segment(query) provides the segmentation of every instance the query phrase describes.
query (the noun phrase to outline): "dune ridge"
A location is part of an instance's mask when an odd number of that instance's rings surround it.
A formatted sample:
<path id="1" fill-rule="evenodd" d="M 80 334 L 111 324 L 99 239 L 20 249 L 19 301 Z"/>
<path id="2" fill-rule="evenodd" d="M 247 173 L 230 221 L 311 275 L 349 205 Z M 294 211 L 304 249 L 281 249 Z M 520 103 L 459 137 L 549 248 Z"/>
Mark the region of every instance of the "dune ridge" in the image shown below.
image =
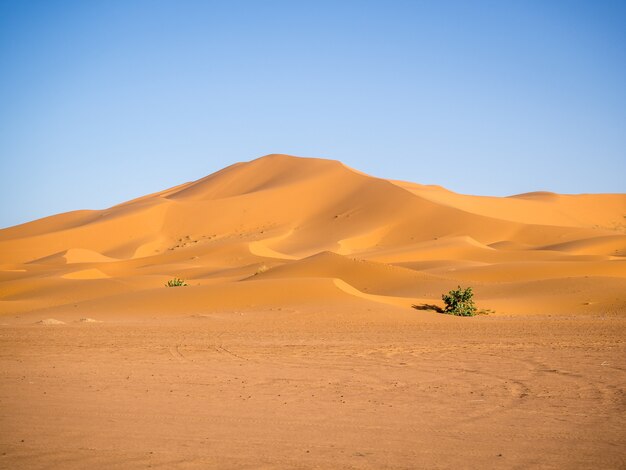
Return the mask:
<path id="1" fill-rule="evenodd" d="M 196 310 L 289 302 L 315 300 L 324 302 L 379 302 L 408 307 L 418 301 L 437 303 L 441 292 L 460 284 L 474 285 L 479 303 L 503 313 L 530 312 L 557 313 L 620 313 L 626 311 L 626 194 L 561 195 L 550 193 L 529 193 L 504 198 L 462 195 L 440 187 L 374 178 L 335 161 L 275 154 L 231 166 L 203 178 L 101 210 L 69 212 L 0 230 L 0 313 L 42 312 L 53 309 L 107 308 L 107 302 L 124 315 L 152 311 L 168 312 L 162 305 L 171 305 L 172 312 L 180 311 L 175 302 L 188 303 Z M 580 304 L 549 302 L 530 281 L 549 280 L 558 300 L 577 277 L 590 280 L 589 300 Z M 187 279 L 190 289 L 163 289 L 164 282 L 175 276 Z M 518 283 L 525 296 L 503 299 L 501 292 L 510 290 Z M 198 292 L 208 289 L 213 299 L 207 302 Z"/>

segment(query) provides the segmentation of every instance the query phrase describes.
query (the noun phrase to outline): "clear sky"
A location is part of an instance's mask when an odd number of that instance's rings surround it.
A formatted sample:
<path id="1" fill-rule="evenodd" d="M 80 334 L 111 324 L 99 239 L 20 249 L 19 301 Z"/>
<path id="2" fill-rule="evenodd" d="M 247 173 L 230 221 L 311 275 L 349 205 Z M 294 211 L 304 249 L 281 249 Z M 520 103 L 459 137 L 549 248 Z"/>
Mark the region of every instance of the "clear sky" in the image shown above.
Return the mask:
<path id="1" fill-rule="evenodd" d="M 122 0 L 66 1 L 0 0 L 0 227 L 4 227 L 63 211 L 102 208 L 204 176 L 232 163 L 274 153 L 333 158 L 372 175 L 443 186 L 461 193 L 503 195 L 538 190 L 561 192 L 626 192 L 626 1 L 448 1 L 336 0 L 248 1 Z"/>

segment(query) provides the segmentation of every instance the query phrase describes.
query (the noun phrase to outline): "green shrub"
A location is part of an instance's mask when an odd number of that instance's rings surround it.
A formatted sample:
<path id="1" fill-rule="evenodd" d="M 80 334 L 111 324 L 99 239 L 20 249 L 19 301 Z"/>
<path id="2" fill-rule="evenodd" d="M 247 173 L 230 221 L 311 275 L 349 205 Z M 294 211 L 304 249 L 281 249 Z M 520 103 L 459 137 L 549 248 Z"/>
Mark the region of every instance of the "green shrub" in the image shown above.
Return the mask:
<path id="1" fill-rule="evenodd" d="M 477 314 L 477 309 L 472 299 L 473 295 L 472 288 L 470 287 L 463 289 L 459 286 L 456 290 L 452 290 L 447 294 L 442 294 L 442 299 L 446 306 L 443 313 L 459 316 L 473 316 Z"/>
<path id="2" fill-rule="evenodd" d="M 164 285 L 167 287 L 171 287 L 188 286 L 188 285 L 185 281 L 178 278 L 174 278 L 170 280 Z"/>

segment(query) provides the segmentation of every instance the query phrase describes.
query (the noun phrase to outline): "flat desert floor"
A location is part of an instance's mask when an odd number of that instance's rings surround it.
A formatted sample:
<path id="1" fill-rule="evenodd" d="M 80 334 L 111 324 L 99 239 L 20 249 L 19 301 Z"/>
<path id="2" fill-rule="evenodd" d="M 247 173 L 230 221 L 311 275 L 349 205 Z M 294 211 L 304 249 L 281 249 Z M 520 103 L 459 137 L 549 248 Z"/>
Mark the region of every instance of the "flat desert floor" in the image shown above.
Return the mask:
<path id="1" fill-rule="evenodd" d="M 2 382 L 0 389 L 0 465 L 4 468 L 553 468 L 623 468 L 626 463 L 626 418 L 625 319 L 594 317 L 503 317 L 453 318 L 426 312 L 385 309 L 354 310 L 320 306 L 309 310 L 242 311 L 155 320 L 80 322 L 52 325 L 14 322 L 0 326 L 0 354 Z"/>
<path id="2" fill-rule="evenodd" d="M 303 310 L 289 308 L 266 311 L 247 310 L 135 321 L 106 320 L 99 323 L 72 321 L 62 324 L 33 324 L 23 319 L 9 319 L 0 328 L 0 359 L 2 379 L 0 389 L 0 465 L 4 468 L 455 468 L 622 468 L 626 465 L 625 318 L 557 316 L 459 318 L 394 308 L 320 306 Z"/>
<path id="3" fill-rule="evenodd" d="M 204 178 L 101 210 L 84 210 L 55 215 L 0 231 L 0 468 L 252 468 L 626 468 L 626 194 L 560 195 L 543 191 L 502 197 L 460 195 L 441 187 L 375 178 L 329 160 L 272 155 L 234 165 Z M 473 288 L 477 305 L 489 314 L 464 319 L 440 314 L 441 295 L 458 286 Z M 183 279 L 188 286 L 164 287 L 174 278 Z"/>

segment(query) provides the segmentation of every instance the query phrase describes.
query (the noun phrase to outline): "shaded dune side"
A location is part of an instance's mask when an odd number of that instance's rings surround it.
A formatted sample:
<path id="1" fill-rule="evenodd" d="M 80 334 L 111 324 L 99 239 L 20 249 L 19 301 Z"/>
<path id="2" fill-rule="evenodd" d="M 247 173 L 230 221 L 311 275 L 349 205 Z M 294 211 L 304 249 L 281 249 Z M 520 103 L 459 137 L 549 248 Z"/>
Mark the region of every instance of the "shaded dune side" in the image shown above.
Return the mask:
<path id="1" fill-rule="evenodd" d="M 549 245 L 537 249 L 546 250 L 561 251 L 574 254 L 589 255 L 600 255 L 617 256 L 622 257 L 626 256 L 626 235 L 606 235 L 602 236 L 592 237 Z"/>
<path id="2" fill-rule="evenodd" d="M 4 234 L 0 230 L 0 245 L 1 261 L 6 263 L 29 262 L 72 249 L 79 248 L 93 251 L 112 258 L 127 258 L 132 256 L 138 246 L 159 233 L 161 228 L 162 218 L 165 206 L 157 201 L 146 201 L 136 205 L 107 209 L 92 215 L 88 223 L 68 229 L 64 227 L 63 223 L 57 224 L 55 220 L 50 220 L 51 227 L 49 232 L 27 237 L 5 239 Z"/>
<path id="3" fill-rule="evenodd" d="M 72 248 L 67 250 L 63 251 L 41 258 L 32 261 L 32 263 L 41 264 L 67 264 L 112 262 L 118 259 L 106 256 L 105 256 L 95 251 L 81 248 Z"/>
<path id="4" fill-rule="evenodd" d="M 332 252 L 324 252 L 306 258 L 275 267 L 252 277 L 248 280 L 273 279 L 311 278 L 336 278 L 344 281 L 360 291 L 374 294 L 387 295 L 400 293 L 415 290 L 420 283 L 432 280 L 440 280 L 436 276 L 419 273 L 410 269 L 370 261 L 348 258 Z"/>
<path id="5" fill-rule="evenodd" d="M 519 223 L 537 225 L 556 225 L 565 227 L 596 228 L 626 232 L 626 194 L 595 194 L 565 195 L 543 192 L 530 193 L 503 198 L 497 197 L 463 195 L 435 186 L 428 186 L 394 180 L 393 183 L 422 198 L 442 205 L 456 208 L 471 213 Z"/>

